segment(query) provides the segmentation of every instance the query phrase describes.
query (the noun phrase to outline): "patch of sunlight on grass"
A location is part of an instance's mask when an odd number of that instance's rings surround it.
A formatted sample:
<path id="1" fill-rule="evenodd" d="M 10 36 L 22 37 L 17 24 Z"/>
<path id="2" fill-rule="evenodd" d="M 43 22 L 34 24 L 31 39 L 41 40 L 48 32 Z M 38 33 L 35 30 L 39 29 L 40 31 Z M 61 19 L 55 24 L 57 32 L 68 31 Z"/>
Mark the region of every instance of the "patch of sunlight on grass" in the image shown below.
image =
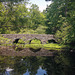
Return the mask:
<path id="1" fill-rule="evenodd" d="M 41 41 L 38 39 L 33 39 L 31 42 L 31 44 L 41 44 Z"/>
<path id="2" fill-rule="evenodd" d="M 44 44 L 43 47 L 44 49 L 51 50 L 60 50 L 66 47 L 65 45 L 56 44 L 50 43 L 52 44 Z"/>
<path id="3" fill-rule="evenodd" d="M 26 43 L 25 48 L 31 48 L 35 49 L 42 48 L 49 50 L 60 50 L 66 47 L 65 45 L 56 44 L 50 43 L 52 44 L 27 44 Z"/>
<path id="4" fill-rule="evenodd" d="M 42 44 L 26 44 L 25 46 L 26 48 L 30 48 L 37 49 L 42 48 Z"/>

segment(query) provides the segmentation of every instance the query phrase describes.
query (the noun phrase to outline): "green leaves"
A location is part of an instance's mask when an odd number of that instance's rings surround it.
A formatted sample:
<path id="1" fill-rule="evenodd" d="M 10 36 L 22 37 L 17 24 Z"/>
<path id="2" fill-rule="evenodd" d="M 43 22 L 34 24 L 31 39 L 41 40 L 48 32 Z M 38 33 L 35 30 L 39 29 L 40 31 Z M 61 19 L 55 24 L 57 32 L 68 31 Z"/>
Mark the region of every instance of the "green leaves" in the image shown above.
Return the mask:
<path id="1" fill-rule="evenodd" d="M 54 2 L 52 4 L 48 6 L 46 10 L 47 11 L 46 14 L 47 21 L 46 19 L 46 24 L 48 28 L 46 32 L 47 33 L 51 34 L 55 34 L 56 38 L 57 38 L 59 43 L 61 43 L 65 44 L 73 42 L 75 37 L 75 20 L 74 22 L 75 18 L 75 2 L 72 0 L 61 0 L 63 1 L 59 0 L 51 0 Z"/>
<path id="2" fill-rule="evenodd" d="M 0 45 L 9 45 L 10 44 L 11 46 L 11 39 L 6 38 L 0 35 Z"/>
<path id="3" fill-rule="evenodd" d="M 0 15 L 0 33 L 2 34 L 6 33 L 6 34 L 10 33 L 9 34 L 13 33 L 11 34 L 18 33 L 30 33 L 28 34 L 33 33 L 37 33 L 37 30 L 35 29 L 37 29 L 43 25 L 44 27 L 45 23 L 45 16 L 41 11 L 40 13 L 39 8 L 36 4 L 32 4 L 30 9 L 26 7 L 26 3 L 27 5 L 28 3 L 27 4 L 28 0 L 25 0 L 25 3 L 16 3 L 13 1 L 11 2 L 10 0 L 10 2 L 7 0 L 7 4 L 5 5 L 4 6 L 1 2 L 0 5 L 0 12 L 1 10 Z"/>

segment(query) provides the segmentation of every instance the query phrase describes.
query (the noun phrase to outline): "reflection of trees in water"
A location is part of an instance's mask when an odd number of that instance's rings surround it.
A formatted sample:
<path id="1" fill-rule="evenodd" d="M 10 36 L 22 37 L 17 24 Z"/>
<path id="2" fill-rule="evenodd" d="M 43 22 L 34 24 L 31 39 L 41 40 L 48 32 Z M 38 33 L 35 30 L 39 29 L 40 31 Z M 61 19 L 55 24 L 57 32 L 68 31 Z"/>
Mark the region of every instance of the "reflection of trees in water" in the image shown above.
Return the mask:
<path id="1" fill-rule="evenodd" d="M 14 69 L 11 73 L 13 75 L 23 75 L 28 69 L 28 71 L 30 74 L 31 75 L 36 75 L 37 71 L 39 68 L 39 66 L 43 66 L 41 67 L 46 70 L 48 75 L 71 75 L 69 74 L 74 75 L 75 74 L 74 70 L 75 72 L 75 53 L 67 52 L 61 52 L 63 53 L 59 53 L 54 56 L 50 57 L 13 57 L 15 58 L 11 57 L 8 57 L 0 56 L 0 73 L 4 73 L 6 68 L 8 67 Z"/>
<path id="2" fill-rule="evenodd" d="M 6 68 L 8 67 L 13 68 L 14 67 L 13 63 L 14 65 L 14 59 L 12 57 L 8 56 L 0 56 L 0 73 L 4 73 Z"/>
<path id="3" fill-rule="evenodd" d="M 5 57 L 1 56 L 0 59 L 1 63 L 0 61 L 0 68 L 3 70 L 0 70 L 0 73 L 4 73 L 6 68 L 9 67 L 9 68 L 13 68 L 14 70 L 13 72 L 9 72 L 13 75 L 20 75 L 24 74 L 27 70 L 30 72 L 30 75 L 35 75 L 36 74 L 40 64 L 39 59 L 36 57 L 13 57 L 15 58 L 9 57 Z"/>
<path id="4" fill-rule="evenodd" d="M 51 57 L 46 57 L 46 60 L 44 61 L 43 68 L 45 68 L 47 72 L 48 75 L 71 75 L 69 74 L 74 75 L 75 74 L 74 70 L 75 70 L 74 66 L 75 68 L 75 62 L 74 57 L 75 59 L 75 52 L 74 54 L 67 52 L 63 53 L 65 52 L 61 53 L 59 53 L 55 56 Z M 73 68 L 74 68 L 74 69 L 73 70 Z"/>
<path id="5" fill-rule="evenodd" d="M 30 72 L 30 75 L 35 75 L 37 72 L 38 67 L 39 69 L 39 60 L 38 62 L 37 57 L 27 57 L 23 58 L 23 60 L 21 60 L 18 58 L 15 59 L 14 69 L 16 69 L 14 71 L 18 73 L 18 75 L 25 73 L 27 70 Z"/>

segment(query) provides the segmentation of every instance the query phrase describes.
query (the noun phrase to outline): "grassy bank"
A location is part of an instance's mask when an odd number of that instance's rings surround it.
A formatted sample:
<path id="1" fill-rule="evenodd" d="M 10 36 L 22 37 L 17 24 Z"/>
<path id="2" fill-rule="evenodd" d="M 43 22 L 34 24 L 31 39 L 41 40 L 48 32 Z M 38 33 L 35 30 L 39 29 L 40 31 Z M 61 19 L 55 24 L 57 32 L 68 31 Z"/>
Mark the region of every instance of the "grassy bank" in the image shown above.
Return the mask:
<path id="1" fill-rule="evenodd" d="M 42 44 L 42 43 L 39 39 L 35 39 L 37 38 L 31 40 L 30 44 L 26 44 L 26 41 L 24 41 L 21 39 L 17 42 L 19 43 L 12 43 L 9 41 L 13 41 L 7 38 L 5 38 L 1 36 L 0 39 L 0 46 L 11 46 L 15 45 L 15 50 L 19 48 L 31 48 L 35 50 L 42 48 L 48 50 L 61 50 L 65 48 L 67 48 L 67 46 L 65 45 L 58 44 L 52 43 Z M 29 43 L 29 42 L 28 41 L 28 43 Z"/>
<path id="2" fill-rule="evenodd" d="M 51 44 L 28 44 L 24 45 L 24 44 L 19 45 L 21 44 L 16 44 L 17 48 L 19 47 L 20 48 L 32 48 L 36 50 L 37 49 L 42 48 L 48 50 L 61 50 L 67 47 L 65 46 L 67 45 L 63 45 L 50 43 Z"/>

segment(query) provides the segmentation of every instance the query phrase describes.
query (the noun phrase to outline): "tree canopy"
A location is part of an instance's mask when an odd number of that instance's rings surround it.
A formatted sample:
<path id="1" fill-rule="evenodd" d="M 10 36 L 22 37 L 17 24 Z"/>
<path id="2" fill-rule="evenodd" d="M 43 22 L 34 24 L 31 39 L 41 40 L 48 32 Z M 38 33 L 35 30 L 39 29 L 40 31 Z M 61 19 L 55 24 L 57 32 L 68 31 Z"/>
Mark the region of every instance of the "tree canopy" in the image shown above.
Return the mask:
<path id="1" fill-rule="evenodd" d="M 46 10 L 45 10 L 42 12 L 39 11 L 39 7 L 35 4 L 31 4 L 30 8 L 29 9 L 26 5 L 30 3 L 28 1 L 30 0 L 24 0 L 24 3 L 23 0 L 0 0 L 0 33 L 3 34 L 9 34 L 7 33 L 12 34 L 17 33 L 32 34 L 54 34 L 56 38 L 57 38 L 59 43 L 64 43 L 64 44 L 73 42 L 71 43 L 74 43 L 75 41 L 75 20 L 74 22 L 75 18 L 75 1 L 73 0 L 50 0 L 53 2 L 48 6 L 47 6 Z"/>
<path id="2" fill-rule="evenodd" d="M 75 39 L 75 21 L 74 23 L 75 15 L 75 9 L 74 11 L 75 7 L 75 5 L 74 7 L 75 3 L 74 0 L 52 0 L 52 4 L 47 7 L 46 10 L 46 17 L 47 21 L 46 19 L 46 25 L 48 26 L 48 30 L 47 28 L 46 33 L 55 34 L 58 39 L 59 37 L 58 41 L 59 39 L 59 42 L 65 43 L 69 43 L 75 40 L 74 37 Z"/>

